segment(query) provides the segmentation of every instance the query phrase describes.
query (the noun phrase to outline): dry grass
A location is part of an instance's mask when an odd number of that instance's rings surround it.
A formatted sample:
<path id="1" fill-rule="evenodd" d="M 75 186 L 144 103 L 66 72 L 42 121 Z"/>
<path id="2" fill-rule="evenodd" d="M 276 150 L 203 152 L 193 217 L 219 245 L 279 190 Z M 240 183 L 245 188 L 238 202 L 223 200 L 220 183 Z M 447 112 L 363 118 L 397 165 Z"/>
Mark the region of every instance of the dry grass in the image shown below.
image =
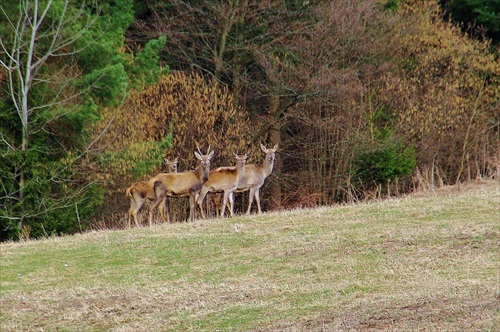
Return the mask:
<path id="1" fill-rule="evenodd" d="M 368 331 L 500 331 L 499 247 L 500 231 L 499 219 L 500 191 L 499 182 L 482 182 L 413 195 L 405 198 L 356 205 L 292 211 L 221 220 L 198 221 L 193 224 L 163 225 L 126 231 L 105 231 L 19 243 L 4 243 L 1 247 L 1 331 Z"/>

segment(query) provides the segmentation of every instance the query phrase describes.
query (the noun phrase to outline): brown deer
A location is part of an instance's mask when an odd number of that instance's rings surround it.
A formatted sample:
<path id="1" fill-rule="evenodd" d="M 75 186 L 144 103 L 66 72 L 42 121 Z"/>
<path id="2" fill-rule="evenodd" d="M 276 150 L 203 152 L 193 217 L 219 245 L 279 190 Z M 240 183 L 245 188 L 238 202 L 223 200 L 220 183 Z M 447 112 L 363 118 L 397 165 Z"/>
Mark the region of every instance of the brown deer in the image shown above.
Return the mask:
<path id="1" fill-rule="evenodd" d="M 143 205 L 146 200 L 147 199 L 151 201 L 155 199 L 155 195 L 152 187 L 150 186 L 148 181 L 139 181 L 132 184 L 126 191 L 126 195 L 130 200 L 130 207 L 128 211 L 128 228 L 132 227 L 131 226 L 131 219 L 133 215 L 136 227 L 139 227 L 138 219 L 137 216 L 138 212 Z M 177 173 L 178 161 L 178 156 L 173 160 L 164 157 L 165 164 L 169 167 L 168 168 L 169 173 Z"/>
<path id="2" fill-rule="evenodd" d="M 210 172 L 208 179 L 203 186 L 198 197 L 197 202 L 200 208 L 203 219 L 206 218 L 202 205 L 205 198 L 208 192 L 219 192 L 223 191 L 224 193 L 221 215 L 223 218 L 228 200 L 234 199 L 232 193 L 237 189 L 238 183 L 245 173 L 245 169 L 246 159 L 248 158 L 248 154 L 240 155 L 233 153 L 237 161 L 235 167 L 222 167 Z M 231 200 L 230 211 L 230 215 L 233 216 L 233 202 Z"/>
<path id="3" fill-rule="evenodd" d="M 266 179 L 272 172 L 274 164 L 276 152 L 278 148 L 278 143 L 272 148 L 267 149 L 264 145 L 260 144 L 261 150 L 266 154 L 263 164 L 247 164 L 245 170 L 244 176 L 239 181 L 237 190 L 234 192 L 244 192 L 249 190 L 249 205 L 246 214 L 249 216 L 254 197 L 257 204 L 258 210 L 258 214 L 262 214 L 260 203 L 260 189 L 263 185 Z M 234 198 L 230 199 L 231 204 L 234 204 Z M 234 193 L 230 194 L 234 196 Z"/>
<path id="4" fill-rule="evenodd" d="M 137 216 L 138 212 L 143 205 L 146 200 L 154 200 L 155 197 L 153 189 L 150 187 L 148 181 L 139 181 L 132 184 L 126 191 L 126 195 L 130 200 L 130 206 L 128 212 L 128 228 L 132 227 L 131 226 L 131 219 L 133 215 L 136 227 L 139 227 L 139 224 Z"/>
<path id="5" fill-rule="evenodd" d="M 194 222 L 195 216 L 196 195 L 200 192 L 203 185 L 208 179 L 210 171 L 210 166 L 214 151 L 210 151 L 210 146 L 205 156 L 201 152 L 198 148 L 199 153 L 194 151 L 196 158 L 201 162 L 195 170 L 172 174 L 173 173 L 161 173 L 149 180 L 149 185 L 153 188 L 155 196 L 154 200 L 151 205 L 149 220 L 150 225 L 152 224 L 153 212 L 161 202 L 160 213 L 163 219 L 170 223 L 168 211 L 168 202 L 166 196 L 177 197 L 189 196 L 190 202 L 190 211 L 189 220 Z"/>

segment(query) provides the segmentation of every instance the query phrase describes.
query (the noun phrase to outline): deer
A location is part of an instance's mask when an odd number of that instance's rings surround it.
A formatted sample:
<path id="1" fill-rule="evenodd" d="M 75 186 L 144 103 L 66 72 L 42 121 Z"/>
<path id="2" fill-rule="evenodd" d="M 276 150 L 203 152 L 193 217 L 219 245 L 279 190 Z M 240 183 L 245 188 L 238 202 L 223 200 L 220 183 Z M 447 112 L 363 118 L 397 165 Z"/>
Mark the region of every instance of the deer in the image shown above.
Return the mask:
<path id="1" fill-rule="evenodd" d="M 265 154 L 265 158 L 263 164 L 247 164 L 245 170 L 244 176 L 239 180 L 238 187 L 231 195 L 234 196 L 234 192 L 241 192 L 250 191 L 249 196 L 249 202 L 246 215 L 249 215 L 251 211 L 251 207 L 254 199 L 257 202 L 258 214 L 262 214 L 260 203 L 260 189 L 263 185 L 266 179 L 272 172 L 274 164 L 276 152 L 278 148 L 278 144 L 274 145 L 274 147 L 268 149 L 262 144 L 260 144 L 261 149 Z M 234 198 L 232 196 L 229 201 L 234 205 Z"/>
<path id="2" fill-rule="evenodd" d="M 139 181 L 132 184 L 126 191 L 126 195 L 130 200 L 130 206 L 128 212 L 128 228 L 132 227 L 131 226 L 131 219 L 133 216 L 135 223 L 136 227 L 139 227 L 138 217 L 137 216 L 138 212 L 143 205 L 146 200 L 150 200 L 151 201 L 155 199 L 154 189 L 149 185 L 149 181 Z M 178 163 L 178 157 L 174 158 L 176 159 L 171 160 L 167 158 L 164 158 L 165 164 L 167 165 L 169 173 L 177 173 Z"/>
<path id="3" fill-rule="evenodd" d="M 195 212 L 196 198 L 202 187 L 209 177 L 211 161 L 215 152 L 210 150 L 210 146 L 204 156 L 198 147 L 198 152 L 194 152 L 195 156 L 200 162 L 196 169 L 179 173 L 161 173 L 157 175 L 149 180 L 149 185 L 153 190 L 155 197 L 151 205 L 149 220 L 150 225 L 152 224 L 153 212 L 161 203 L 160 214 L 165 221 L 170 222 L 168 211 L 168 202 L 167 197 L 182 197 L 189 196 L 190 202 L 190 212 L 188 220 L 194 223 L 195 217 Z M 166 219 L 165 217 L 166 210 Z"/>
<path id="4" fill-rule="evenodd" d="M 238 188 L 238 183 L 245 173 L 246 158 L 247 160 L 249 154 L 239 155 L 233 152 L 236 159 L 236 166 L 232 167 L 222 167 L 212 171 L 210 171 L 208 179 L 203 185 L 198 196 L 197 201 L 203 218 L 206 218 L 203 208 L 203 202 L 208 192 L 224 192 L 221 216 L 224 217 L 225 209 L 229 199 L 231 204 L 229 210 L 232 217 L 234 214 L 232 207 L 234 205 L 232 201 L 234 197 L 232 193 Z"/>
<path id="5" fill-rule="evenodd" d="M 165 157 L 165 159 L 164 157 L 165 164 L 168 168 L 168 173 L 177 173 L 178 167 L 178 160 L 179 158 L 178 155 L 175 159 L 171 160 Z"/>

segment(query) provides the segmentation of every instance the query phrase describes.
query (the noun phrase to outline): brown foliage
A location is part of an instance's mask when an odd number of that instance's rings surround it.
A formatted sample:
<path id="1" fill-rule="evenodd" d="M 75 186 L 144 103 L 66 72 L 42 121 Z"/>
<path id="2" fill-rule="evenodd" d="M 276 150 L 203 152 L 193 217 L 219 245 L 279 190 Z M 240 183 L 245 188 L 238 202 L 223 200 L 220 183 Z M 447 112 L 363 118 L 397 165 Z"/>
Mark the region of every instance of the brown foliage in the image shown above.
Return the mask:
<path id="1" fill-rule="evenodd" d="M 234 106 L 233 99 L 226 87 L 217 83 L 213 80 L 206 80 L 198 74 L 188 75 L 182 72 L 175 71 L 162 78 L 156 85 L 148 87 L 144 91 L 133 93 L 119 109 L 106 109 L 101 122 L 95 129 L 96 136 L 104 127 L 110 126 L 98 143 L 98 147 L 107 151 L 118 151 L 128 148 L 133 150 L 129 154 L 137 153 L 140 159 L 141 149 L 135 149 L 137 142 L 158 141 L 171 133 L 173 149 L 165 152 L 168 156 L 179 155 L 179 171 L 191 169 L 197 165 L 193 154 L 199 143 L 204 150 L 210 145 L 215 152 L 212 167 L 234 165 L 233 152 L 251 152 L 251 158 L 261 161 L 258 145 L 253 143 L 253 134 L 243 111 Z M 127 186 L 138 179 L 133 177 L 131 172 L 119 172 L 122 162 L 117 161 L 115 165 L 108 167 L 102 177 L 107 193 L 106 206 L 102 209 L 112 213 L 125 213 L 128 202 L 123 199 L 123 193 Z M 162 170 L 152 168 L 149 173 L 141 179 L 146 180 Z M 182 201 L 178 199 L 173 202 Z"/>
<path id="2" fill-rule="evenodd" d="M 331 2 L 318 9 L 317 15 L 324 18 L 306 35 L 287 40 L 287 46 L 300 61 L 289 77 L 295 77 L 291 91 L 303 91 L 296 105 L 287 112 L 282 122 L 284 161 L 281 181 L 284 193 L 284 206 L 312 206 L 353 199 L 350 176 L 352 159 L 360 152 L 378 148 L 373 129 L 386 129 L 393 133 L 393 139 L 405 139 L 406 145 L 415 146 L 418 156 L 416 174 L 428 174 L 439 183 L 447 184 L 492 173 L 497 166 L 495 156 L 499 154 L 499 139 L 500 72 L 499 62 L 488 51 L 488 44 L 470 40 L 456 27 L 443 21 L 436 2 L 406 2 L 402 9 L 394 14 L 380 12 L 370 1 L 360 3 Z M 410 183 L 403 181 L 387 184 L 387 192 L 397 193 L 410 190 Z M 375 119 L 382 111 L 387 118 L 382 121 Z M 416 181 L 421 183 L 422 175 Z"/>
<path id="3" fill-rule="evenodd" d="M 370 143 L 371 139 L 367 120 L 373 111 L 372 86 L 377 85 L 380 78 L 392 65 L 386 53 L 386 31 L 390 28 L 391 19 L 379 11 L 372 2 L 342 2 L 332 1 L 317 9 L 318 23 L 307 35 L 293 41 L 293 52 L 302 60 L 296 74 L 299 78 L 295 84 L 295 89 L 303 91 L 302 96 L 286 116 L 286 123 L 284 127 L 283 149 L 290 151 L 284 161 L 284 186 L 286 190 L 284 203 L 288 206 L 309 206 L 327 204 L 346 199 L 345 190 L 349 176 L 350 162 L 357 152 Z M 297 193 L 299 182 L 301 194 Z"/>
<path id="4" fill-rule="evenodd" d="M 382 100 L 394 110 L 397 118 L 396 127 L 398 132 L 416 145 L 419 167 L 425 169 L 438 168 L 445 184 L 486 175 L 492 171 L 494 157 L 500 152 L 499 148 L 500 62 L 488 53 L 488 44 L 470 39 L 463 35 L 458 27 L 442 20 L 440 9 L 435 1 L 415 2 L 408 1 L 398 14 L 398 20 L 394 26 L 393 43 L 396 57 L 402 59 L 400 70 L 387 73 L 385 84 L 380 94 Z"/>

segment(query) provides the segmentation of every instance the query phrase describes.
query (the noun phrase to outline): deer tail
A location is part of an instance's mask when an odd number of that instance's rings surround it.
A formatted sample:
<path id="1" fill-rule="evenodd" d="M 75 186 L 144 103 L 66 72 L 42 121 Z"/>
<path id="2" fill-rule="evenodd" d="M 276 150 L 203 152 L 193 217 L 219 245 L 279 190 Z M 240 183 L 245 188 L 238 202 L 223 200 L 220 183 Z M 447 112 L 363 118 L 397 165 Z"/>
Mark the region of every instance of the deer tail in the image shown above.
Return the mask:
<path id="1" fill-rule="evenodd" d="M 130 187 L 126 189 L 126 197 L 130 197 L 129 198 L 133 197 L 132 191 L 132 187 Z"/>

